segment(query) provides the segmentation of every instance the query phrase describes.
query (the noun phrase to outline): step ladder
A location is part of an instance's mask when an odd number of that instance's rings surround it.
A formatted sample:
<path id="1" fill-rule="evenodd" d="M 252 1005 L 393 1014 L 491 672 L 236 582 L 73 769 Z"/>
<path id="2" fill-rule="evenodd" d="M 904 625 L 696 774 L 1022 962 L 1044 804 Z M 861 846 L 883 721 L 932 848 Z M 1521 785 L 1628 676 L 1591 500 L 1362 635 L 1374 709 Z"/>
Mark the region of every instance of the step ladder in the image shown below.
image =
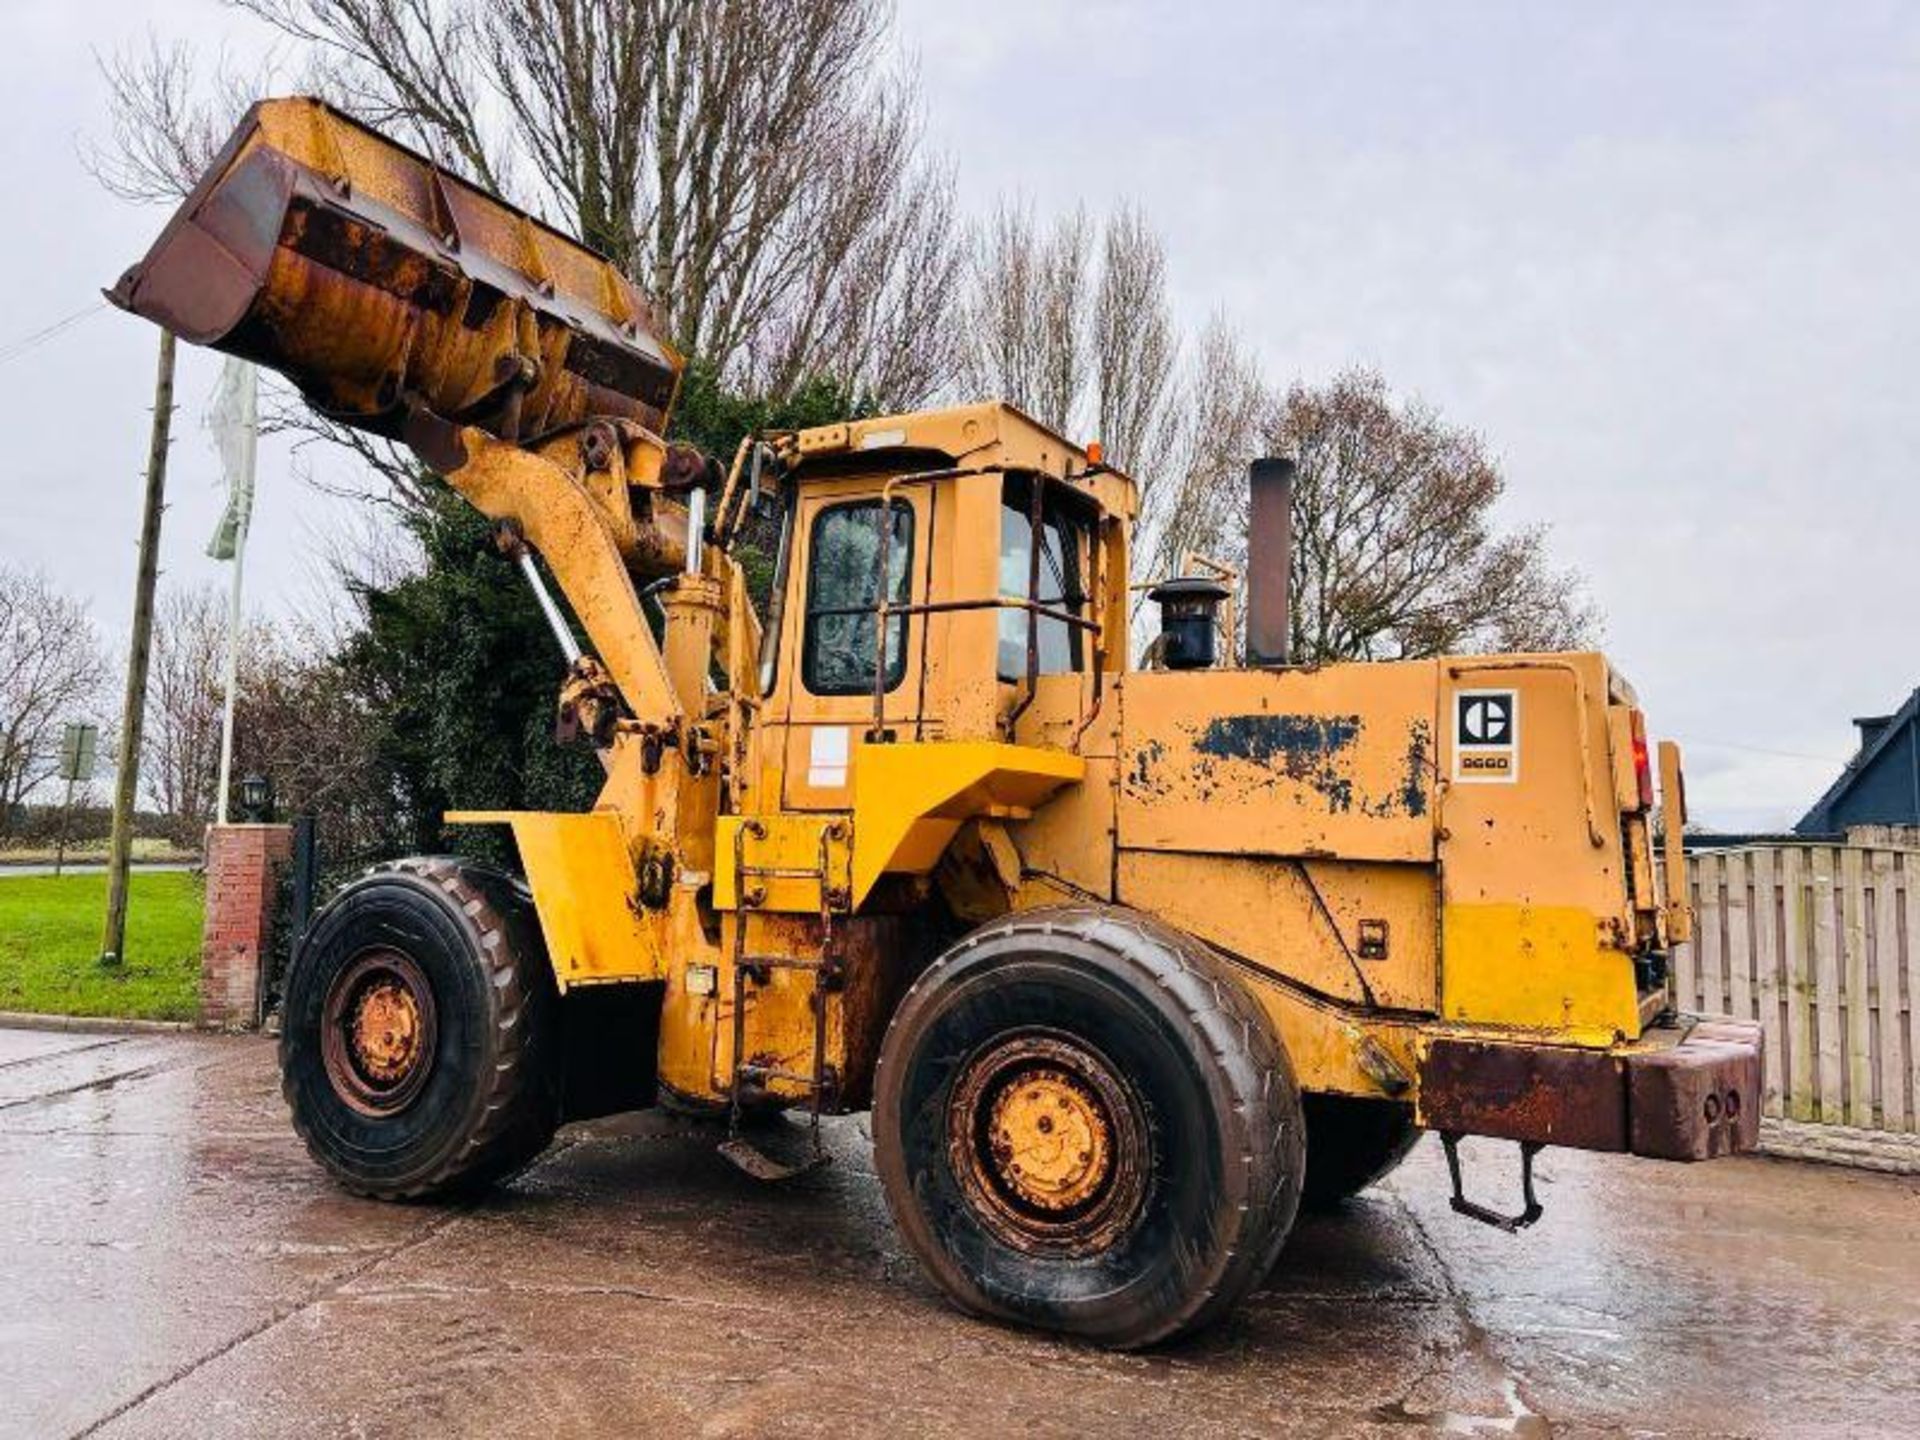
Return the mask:
<path id="1" fill-rule="evenodd" d="M 833 877 L 833 849 L 848 838 L 849 821 L 834 817 L 823 823 L 814 867 L 757 866 L 747 863 L 748 842 L 767 839 L 767 827 L 755 818 L 741 823 L 734 836 L 734 858 L 738 900 L 734 914 L 732 1050 L 728 1139 L 720 1146 L 721 1153 L 746 1173 L 762 1180 L 784 1180 L 816 1169 L 829 1161 L 821 1136 L 821 1116 L 839 1087 L 839 1076 L 826 1059 L 829 996 L 844 979 L 840 929 L 835 919 L 851 912 L 851 847 L 847 847 L 839 884 Z M 812 1061 L 806 1072 L 750 1061 L 747 1048 L 747 1013 L 753 988 L 767 985 L 776 969 L 811 973 Z M 766 899 L 768 880 L 810 880 L 818 886 L 821 941 L 817 956 L 749 952 L 749 918 Z M 767 1155 L 740 1132 L 745 1100 L 755 1091 L 764 1092 L 773 1081 L 799 1085 L 807 1093 L 810 1118 L 809 1156 L 797 1165 Z"/>

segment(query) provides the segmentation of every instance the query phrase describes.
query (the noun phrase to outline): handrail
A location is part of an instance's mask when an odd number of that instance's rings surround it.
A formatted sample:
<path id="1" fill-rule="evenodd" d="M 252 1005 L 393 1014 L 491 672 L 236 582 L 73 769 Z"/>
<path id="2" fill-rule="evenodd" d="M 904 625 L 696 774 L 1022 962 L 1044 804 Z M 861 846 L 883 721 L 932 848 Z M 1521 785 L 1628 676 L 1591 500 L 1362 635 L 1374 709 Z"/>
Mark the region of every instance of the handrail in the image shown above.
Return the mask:
<path id="1" fill-rule="evenodd" d="M 1084 630 L 1098 631 L 1101 627 L 1098 622 L 1064 609 L 1018 596 L 1003 593 L 992 598 L 906 603 L 887 606 L 887 614 L 892 617 L 994 608 L 1036 611 L 1041 619 L 1050 619 Z M 878 615 L 878 605 L 860 605 L 808 607 L 806 615 L 832 617 Z"/>
<path id="2" fill-rule="evenodd" d="M 879 498 L 880 519 L 874 590 L 875 604 L 870 611 L 863 607 L 855 607 L 850 613 L 872 613 L 875 617 L 874 718 L 868 738 L 879 738 L 885 732 L 886 644 L 890 620 L 895 613 L 915 613 L 891 605 L 888 599 L 892 526 L 890 511 L 896 489 L 911 484 L 930 484 L 940 481 L 997 473 L 999 466 L 973 466 L 915 472 L 889 477 L 883 484 Z M 908 575 L 908 587 L 911 594 L 912 576 Z"/>
<path id="3" fill-rule="evenodd" d="M 1006 466 L 993 465 L 914 472 L 888 478 L 879 494 L 880 519 L 873 604 L 867 605 L 807 608 L 806 615 L 872 615 L 875 621 L 874 650 L 873 717 L 868 739 L 886 738 L 887 642 L 890 621 L 896 617 L 950 613 L 992 608 L 1022 610 L 1028 614 L 1026 693 L 1004 723 L 1009 731 L 1037 694 L 1040 621 L 1050 620 L 1091 633 L 1095 641 L 1096 706 L 1100 683 L 1099 673 L 1104 656 L 1102 623 L 1056 605 L 1047 605 L 1032 598 L 1039 588 L 1039 572 L 1043 556 L 1046 485 L 1057 483 L 1054 477 L 1026 471 L 1031 486 L 1028 595 L 954 600 L 893 602 L 889 597 L 892 527 L 890 509 L 899 487 L 1005 472 Z M 1098 535 L 1092 541 L 1098 565 Z M 1092 602 L 1098 598 L 1088 593 L 1083 598 Z"/>

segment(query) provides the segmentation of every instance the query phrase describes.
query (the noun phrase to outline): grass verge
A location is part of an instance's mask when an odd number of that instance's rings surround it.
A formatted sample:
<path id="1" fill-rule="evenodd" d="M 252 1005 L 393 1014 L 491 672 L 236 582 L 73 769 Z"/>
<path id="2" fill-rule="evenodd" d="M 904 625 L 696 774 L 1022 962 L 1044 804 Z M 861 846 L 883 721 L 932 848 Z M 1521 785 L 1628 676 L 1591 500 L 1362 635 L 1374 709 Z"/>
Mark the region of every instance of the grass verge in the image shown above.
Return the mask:
<path id="1" fill-rule="evenodd" d="M 117 967 L 103 968 L 98 959 L 106 896 L 105 874 L 0 877 L 0 1010 L 122 1018 L 190 1020 L 198 1014 L 198 986 L 204 901 L 201 878 L 189 873 L 135 873 L 131 878 L 126 959 Z"/>
<path id="2" fill-rule="evenodd" d="M 161 837 L 137 836 L 131 840 L 131 856 L 136 861 L 196 863 L 200 857 L 197 852 L 180 849 Z M 0 866 L 49 865 L 55 862 L 57 847 L 51 844 L 13 845 L 0 849 Z M 64 851 L 67 862 L 76 865 L 96 865 L 105 864 L 109 842 L 105 836 L 71 841 Z"/>

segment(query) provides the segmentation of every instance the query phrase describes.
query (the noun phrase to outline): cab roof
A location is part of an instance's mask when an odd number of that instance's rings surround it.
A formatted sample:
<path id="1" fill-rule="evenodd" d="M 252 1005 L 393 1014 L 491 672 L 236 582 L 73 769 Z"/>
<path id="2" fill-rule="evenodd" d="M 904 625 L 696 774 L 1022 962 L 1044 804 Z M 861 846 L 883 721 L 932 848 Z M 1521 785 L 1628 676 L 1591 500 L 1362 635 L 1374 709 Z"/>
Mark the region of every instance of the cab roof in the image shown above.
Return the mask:
<path id="1" fill-rule="evenodd" d="M 792 441 L 796 460 L 803 466 L 811 459 L 853 455 L 872 456 L 877 467 L 886 465 L 889 453 L 919 457 L 908 463 L 920 466 L 928 455 L 944 457 L 946 463 L 958 467 L 1031 471 L 1073 482 L 1090 492 L 1106 511 L 1131 519 L 1137 514 L 1137 487 L 1131 477 L 1103 465 L 1091 474 L 1086 448 L 1074 443 L 1006 401 L 990 401 L 970 405 L 882 416 L 797 431 Z"/>

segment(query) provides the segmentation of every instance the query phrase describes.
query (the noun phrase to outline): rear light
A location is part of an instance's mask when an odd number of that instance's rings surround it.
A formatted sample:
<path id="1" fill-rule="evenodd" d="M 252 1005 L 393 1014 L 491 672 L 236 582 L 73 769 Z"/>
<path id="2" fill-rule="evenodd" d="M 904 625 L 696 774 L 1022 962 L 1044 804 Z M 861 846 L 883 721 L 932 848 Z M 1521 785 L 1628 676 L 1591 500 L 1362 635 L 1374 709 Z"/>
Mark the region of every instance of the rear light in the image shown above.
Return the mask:
<path id="1" fill-rule="evenodd" d="M 1640 806 L 1642 810 L 1651 810 L 1655 801 L 1655 790 L 1650 749 L 1646 734 L 1644 716 L 1636 709 L 1630 712 L 1631 747 Z"/>

